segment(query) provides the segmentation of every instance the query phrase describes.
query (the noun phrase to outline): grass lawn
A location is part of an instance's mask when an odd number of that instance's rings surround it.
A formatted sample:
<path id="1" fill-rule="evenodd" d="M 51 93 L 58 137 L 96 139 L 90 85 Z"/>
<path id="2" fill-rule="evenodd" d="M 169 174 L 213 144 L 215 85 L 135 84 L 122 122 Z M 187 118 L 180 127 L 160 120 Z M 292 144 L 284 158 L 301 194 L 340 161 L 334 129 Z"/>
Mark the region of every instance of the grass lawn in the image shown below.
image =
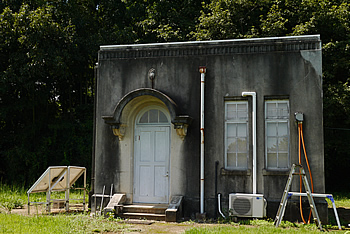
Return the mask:
<path id="1" fill-rule="evenodd" d="M 128 225 L 126 224 L 115 222 L 111 222 L 103 218 L 91 218 L 88 214 L 70 215 L 63 214 L 55 215 L 42 215 L 26 216 L 14 214 L 8 214 L 0 213 L 0 233 L 70 233 L 88 233 L 119 232 L 128 230 Z"/>
<path id="2" fill-rule="evenodd" d="M 277 229 L 274 225 L 272 220 L 269 221 L 265 220 L 248 220 L 246 224 L 232 223 L 229 225 L 206 227 L 205 228 L 201 227 L 191 228 L 185 231 L 189 234 L 210 233 L 251 233 L 318 233 L 320 232 L 314 224 L 307 224 L 309 225 L 290 223 L 292 222 L 286 222 L 282 221 L 280 226 Z"/>
<path id="3" fill-rule="evenodd" d="M 110 218 L 106 219 L 101 217 L 93 218 L 86 214 L 70 214 L 48 215 L 37 215 L 25 216 L 21 215 L 0 213 L 0 233 L 33 233 L 37 234 L 44 233 L 126 233 L 130 232 L 137 233 L 186 233 L 190 234 L 195 233 L 279 233 L 320 233 L 315 224 L 302 225 L 283 221 L 277 229 L 274 225 L 272 221 L 262 220 L 245 220 L 245 222 L 221 224 L 217 223 L 205 224 L 200 224 L 195 222 L 173 223 L 156 222 L 150 225 L 140 224 L 128 224 L 123 221 Z M 344 233 L 346 231 L 339 231 L 333 228 L 330 232 Z"/>
<path id="4" fill-rule="evenodd" d="M 53 215 L 35 215 L 35 208 L 32 209 L 34 214 L 29 216 L 14 214 L 13 209 L 23 207 L 27 202 L 27 198 L 26 189 L 20 187 L 4 185 L 0 183 L 0 233 L 102 233 L 122 233 L 127 232 L 158 233 L 257 233 L 316 233 L 320 232 L 315 224 L 309 224 L 307 225 L 282 221 L 281 225 L 277 228 L 273 225 L 273 220 L 243 220 L 239 222 L 231 222 L 228 220 L 224 220 L 203 224 L 198 223 L 193 221 L 180 223 L 172 223 L 156 222 L 150 225 L 140 224 L 129 224 L 122 220 L 111 218 L 106 219 L 102 217 L 90 217 L 89 212 L 81 213 L 69 213 Z M 350 194 L 333 194 L 337 207 L 345 207 L 350 208 Z M 45 201 L 45 193 L 31 195 L 31 201 L 36 201 L 40 202 Z M 333 232 L 343 233 L 349 230 L 338 231 L 335 222 L 331 225 L 325 226 L 323 228 Z M 82 192 L 73 190 L 70 195 L 73 198 L 82 198 Z M 65 193 L 54 193 L 55 198 L 62 198 Z M 347 225 L 343 221 L 342 225 Z"/>
<path id="5" fill-rule="evenodd" d="M 336 207 L 345 207 L 350 209 L 350 193 L 334 193 L 333 196 L 335 201 Z M 332 207 L 332 206 L 331 202 L 327 199 L 326 199 L 328 203 L 330 208 Z"/>
<path id="6" fill-rule="evenodd" d="M 9 213 L 13 209 L 22 207 L 28 203 L 27 189 L 23 187 L 17 186 L 12 186 L 0 183 L 0 210 L 7 210 Z M 30 195 L 30 202 L 42 202 L 46 201 L 46 193 L 34 193 Z M 83 190 L 70 190 L 70 199 L 83 199 Z M 53 192 L 50 198 L 57 199 L 64 199 L 64 192 Z M 73 200 L 69 202 L 73 204 L 76 203 L 82 203 L 82 201 Z M 88 201 L 88 193 L 86 193 L 86 204 Z"/>

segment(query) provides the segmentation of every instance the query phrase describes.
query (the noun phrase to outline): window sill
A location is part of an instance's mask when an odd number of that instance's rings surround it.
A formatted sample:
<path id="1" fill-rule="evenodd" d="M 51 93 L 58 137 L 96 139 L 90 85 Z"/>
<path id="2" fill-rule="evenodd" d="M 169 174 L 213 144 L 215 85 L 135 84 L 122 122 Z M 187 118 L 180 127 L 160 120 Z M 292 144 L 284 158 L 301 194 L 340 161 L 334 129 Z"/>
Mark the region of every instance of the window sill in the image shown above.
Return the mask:
<path id="1" fill-rule="evenodd" d="M 289 175 L 290 171 L 290 169 L 285 169 L 277 170 L 279 169 L 274 170 L 270 169 L 263 169 L 263 176 L 282 176 Z"/>
<path id="2" fill-rule="evenodd" d="M 233 170 L 222 168 L 221 169 L 220 175 L 221 174 L 223 176 L 249 176 L 251 175 L 251 171 L 250 169 L 244 170 Z"/>

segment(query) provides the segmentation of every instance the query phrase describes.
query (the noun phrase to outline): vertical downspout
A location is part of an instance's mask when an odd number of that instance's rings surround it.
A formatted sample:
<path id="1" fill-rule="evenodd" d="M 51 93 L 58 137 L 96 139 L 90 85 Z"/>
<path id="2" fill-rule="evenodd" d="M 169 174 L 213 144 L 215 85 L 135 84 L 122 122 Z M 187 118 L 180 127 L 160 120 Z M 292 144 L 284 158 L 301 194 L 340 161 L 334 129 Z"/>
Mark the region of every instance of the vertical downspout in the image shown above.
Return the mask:
<path id="1" fill-rule="evenodd" d="M 205 79 L 206 67 L 201 67 L 200 66 L 199 71 L 201 74 L 201 111 L 200 109 L 201 115 L 200 127 L 201 137 L 201 148 L 200 167 L 200 213 L 203 214 L 204 212 L 204 89 Z"/>
<path id="2" fill-rule="evenodd" d="M 242 96 L 244 97 L 248 96 L 252 96 L 253 105 L 252 116 L 252 128 L 253 136 L 252 134 L 253 142 L 253 194 L 256 194 L 257 192 L 257 158 L 256 153 L 257 149 L 256 140 L 256 92 L 242 92 Z"/>

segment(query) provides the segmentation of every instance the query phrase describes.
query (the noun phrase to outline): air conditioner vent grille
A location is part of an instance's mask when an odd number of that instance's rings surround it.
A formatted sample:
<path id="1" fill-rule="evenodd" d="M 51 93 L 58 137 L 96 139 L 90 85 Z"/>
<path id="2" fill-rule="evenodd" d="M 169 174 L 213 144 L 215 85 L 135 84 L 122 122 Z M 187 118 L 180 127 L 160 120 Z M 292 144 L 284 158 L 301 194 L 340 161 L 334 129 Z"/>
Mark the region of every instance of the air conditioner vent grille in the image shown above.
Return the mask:
<path id="1" fill-rule="evenodd" d="M 236 213 L 242 215 L 246 215 L 250 212 L 251 208 L 251 199 L 243 198 L 235 198 L 233 202 L 233 207 L 232 207 Z"/>

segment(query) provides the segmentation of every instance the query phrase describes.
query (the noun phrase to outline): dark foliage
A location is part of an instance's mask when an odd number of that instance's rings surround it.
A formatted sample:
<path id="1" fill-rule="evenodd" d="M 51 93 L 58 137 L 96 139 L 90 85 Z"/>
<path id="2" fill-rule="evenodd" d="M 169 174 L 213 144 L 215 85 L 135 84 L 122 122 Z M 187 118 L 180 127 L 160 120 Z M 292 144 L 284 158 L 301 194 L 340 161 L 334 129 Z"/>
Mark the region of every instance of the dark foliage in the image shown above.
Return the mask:
<path id="1" fill-rule="evenodd" d="M 203 40 L 312 34 L 320 34 L 323 44 L 324 109 L 326 181 L 327 190 L 348 190 L 350 185 L 346 185 L 346 174 L 349 163 L 350 116 L 350 34 L 349 30 L 350 14 L 349 0 L 332 1 L 328 0 L 208 0 L 202 1 L 196 0 L 152 1 L 136 0 L 88 0 L 56 1 L 34 0 L 27 1 L 3 0 L 0 5 L 0 179 L 5 182 L 30 185 L 48 166 L 59 165 L 74 165 L 85 166 L 91 174 L 93 111 L 93 69 L 97 59 L 97 53 L 100 45 L 196 40 Z"/>

